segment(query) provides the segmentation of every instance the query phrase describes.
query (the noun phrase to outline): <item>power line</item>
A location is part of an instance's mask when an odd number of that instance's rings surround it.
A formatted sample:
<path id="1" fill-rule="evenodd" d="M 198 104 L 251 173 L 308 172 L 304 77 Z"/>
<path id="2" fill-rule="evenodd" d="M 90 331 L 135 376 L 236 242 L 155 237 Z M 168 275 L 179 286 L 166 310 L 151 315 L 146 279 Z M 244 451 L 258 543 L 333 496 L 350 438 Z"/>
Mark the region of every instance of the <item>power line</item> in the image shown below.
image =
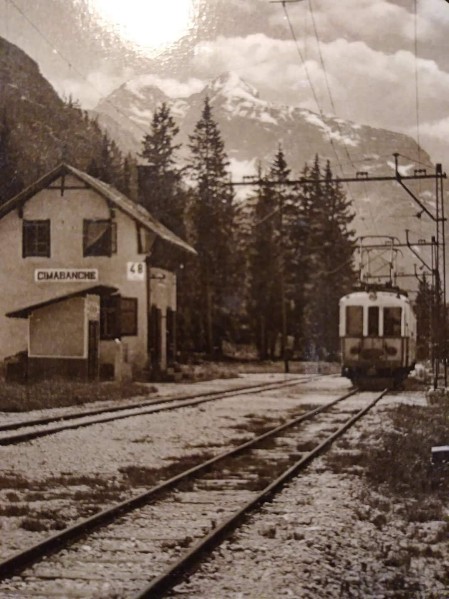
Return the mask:
<path id="1" fill-rule="evenodd" d="M 417 0 L 414 0 L 414 42 L 415 84 L 415 101 L 416 123 L 417 133 L 418 155 L 418 162 L 421 156 L 420 131 L 420 116 L 419 93 L 419 83 L 418 60 L 418 13 Z"/>
<path id="2" fill-rule="evenodd" d="M 297 53 L 303 65 L 306 76 L 319 114 L 323 121 L 325 121 L 324 113 L 319 101 L 309 71 L 306 61 L 300 48 L 299 43 L 288 12 L 285 0 L 273 0 L 274 3 L 281 3 L 287 20 L 292 38 L 295 44 Z M 326 68 L 321 50 L 319 37 L 314 16 L 313 8 L 311 0 L 309 0 L 309 9 L 318 46 L 318 51 L 321 65 L 325 77 L 326 85 L 332 108 L 336 117 L 335 105 L 331 91 Z M 330 132 L 326 130 L 329 143 L 334 153 L 337 164 L 342 174 L 344 174 L 342 164 Z M 343 134 L 339 122 L 335 121 L 338 132 L 343 141 L 343 146 L 349 162 L 355 168 L 345 142 Z M 370 204 L 368 208 L 374 226 L 377 232 L 377 224 L 372 212 Z M 349 186 L 346 186 L 347 192 L 352 203 L 355 203 Z M 289 0 L 292 2 L 302 0 Z M 365 194 L 367 192 L 365 185 Z"/>
<path id="3" fill-rule="evenodd" d="M 104 96 L 104 92 L 100 91 L 87 77 L 86 75 L 75 66 L 73 64 L 50 40 L 26 13 L 16 4 L 15 0 L 6 0 L 7 4 L 9 2 L 16 10 L 47 44 L 51 48 L 52 52 L 58 56 L 63 62 L 89 85 L 98 95 L 99 99 L 98 101 L 102 100 L 113 108 L 117 113 L 121 115 L 135 127 L 141 131 L 145 136 L 149 132 L 143 128 L 137 123 L 132 120 L 128 115 L 111 101 Z"/>

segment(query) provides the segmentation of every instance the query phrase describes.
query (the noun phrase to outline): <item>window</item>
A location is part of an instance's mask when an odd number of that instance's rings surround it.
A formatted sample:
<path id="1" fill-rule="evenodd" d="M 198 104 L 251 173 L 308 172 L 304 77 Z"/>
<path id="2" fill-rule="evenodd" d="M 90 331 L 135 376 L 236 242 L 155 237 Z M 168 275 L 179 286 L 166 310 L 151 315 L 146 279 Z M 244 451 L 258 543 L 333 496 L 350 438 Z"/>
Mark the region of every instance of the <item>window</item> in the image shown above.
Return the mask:
<path id="1" fill-rule="evenodd" d="M 150 253 L 156 239 L 156 234 L 138 225 L 137 226 L 138 251 L 139 254 L 148 254 Z"/>
<path id="2" fill-rule="evenodd" d="M 137 298 L 121 298 L 121 335 L 126 336 L 130 336 L 137 335 Z"/>
<path id="3" fill-rule="evenodd" d="M 33 256 L 50 257 L 50 220 L 23 220 L 23 232 L 22 243 L 23 257 Z"/>
<path id="4" fill-rule="evenodd" d="M 351 336 L 363 336 L 363 306 L 347 306 L 346 311 L 346 335 Z"/>
<path id="5" fill-rule="evenodd" d="M 136 336 L 138 331 L 137 322 L 137 312 L 138 302 L 137 298 L 127 298 L 113 295 L 101 298 L 100 325 L 100 339 L 111 339 L 120 338 L 123 336 Z"/>
<path id="6" fill-rule="evenodd" d="M 384 336 L 401 336 L 402 307 L 384 307 Z"/>
<path id="7" fill-rule="evenodd" d="M 110 256 L 117 251 L 117 232 L 116 223 L 110 220 L 84 220 L 83 233 L 83 256 Z"/>
<path id="8" fill-rule="evenodd" d="M 114 339 L 120 337 L 119 316 L 119 306 L 120 296 L 109 296 L 107 297 L 102 297 L 100 304 L 100 339 Z"/>
<path id="9" fill-rule="evenodd" d="M 377 337 L 379 334 L 379 307 L 375 306 L 369 306 L 368 309 L 368 336 L 373 337 Z"/>

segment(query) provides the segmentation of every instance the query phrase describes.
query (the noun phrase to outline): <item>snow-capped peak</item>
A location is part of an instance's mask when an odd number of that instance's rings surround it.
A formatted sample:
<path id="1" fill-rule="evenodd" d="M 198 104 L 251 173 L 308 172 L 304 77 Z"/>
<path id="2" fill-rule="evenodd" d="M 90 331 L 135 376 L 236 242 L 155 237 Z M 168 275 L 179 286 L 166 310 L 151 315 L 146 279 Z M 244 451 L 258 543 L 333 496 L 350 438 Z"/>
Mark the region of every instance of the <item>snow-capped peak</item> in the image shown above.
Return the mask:
<path id="1" fill-rule="evenodd" d="M 226 72 L 221 75 L 210 83 L 206 88 L 208 95 L 213 96 L 220 94 L 229 98 L 236 97 L 249 100 L 259 99 L 259 93 L 256 88 L 241 78 L 234 72 Z"/>

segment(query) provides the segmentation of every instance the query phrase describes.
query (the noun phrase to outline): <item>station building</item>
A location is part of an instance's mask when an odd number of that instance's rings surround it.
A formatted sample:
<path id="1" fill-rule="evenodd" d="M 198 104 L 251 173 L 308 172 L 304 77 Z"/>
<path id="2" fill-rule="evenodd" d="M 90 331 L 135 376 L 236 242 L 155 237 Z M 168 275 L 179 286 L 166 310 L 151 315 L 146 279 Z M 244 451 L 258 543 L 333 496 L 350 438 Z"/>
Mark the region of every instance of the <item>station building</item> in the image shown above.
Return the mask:
<path id="1" fill-rule="evenodd" d="M 0 207 L 0 360 L 24 373 L 29 381 L 54 374 L 81 379 L 136 377 L 149 379 L 163 376 L 175 358 L 176 334 L 176 269 L 187 253 L 196 254 L 192 247 L 152 217 L 148 211 L 105 183 L 67 164 L 61 164 Z"/>

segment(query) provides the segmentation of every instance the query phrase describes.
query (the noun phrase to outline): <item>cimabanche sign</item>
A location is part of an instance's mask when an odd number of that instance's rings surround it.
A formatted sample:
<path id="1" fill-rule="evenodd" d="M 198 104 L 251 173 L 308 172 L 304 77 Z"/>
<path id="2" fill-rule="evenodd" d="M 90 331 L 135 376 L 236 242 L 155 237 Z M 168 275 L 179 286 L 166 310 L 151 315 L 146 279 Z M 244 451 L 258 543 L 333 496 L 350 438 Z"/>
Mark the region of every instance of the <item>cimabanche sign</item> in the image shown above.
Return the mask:
<path id="1" fill-rule="evenodd" d="M 51 268 L 47 269 L 35 269 L 35 282 L 92 282 L 96 282 L 99 280 L 98 269 L 57 268 Z"/>

